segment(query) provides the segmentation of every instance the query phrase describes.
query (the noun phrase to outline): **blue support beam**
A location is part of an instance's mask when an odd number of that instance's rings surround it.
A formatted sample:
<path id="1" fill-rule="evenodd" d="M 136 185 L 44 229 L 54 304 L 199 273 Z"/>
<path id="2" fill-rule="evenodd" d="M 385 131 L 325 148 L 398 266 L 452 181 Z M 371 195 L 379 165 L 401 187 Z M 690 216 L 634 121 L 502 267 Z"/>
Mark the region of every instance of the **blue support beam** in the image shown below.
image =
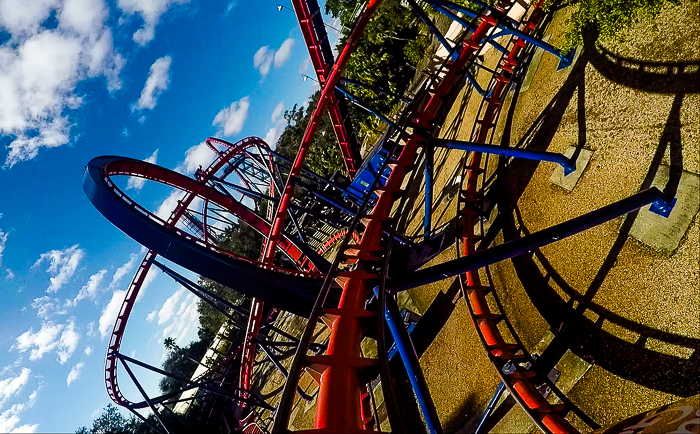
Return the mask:
<path id="1" fill-rule="evenodd" d="M 421 7 L 417 4 L 415 0 L 407 0 L 407 1 L 416 15 L 428 28 L 438 41 L 451 55 L 452 60 L 456 60 L 459 56 L 459 50 L 453 48 L 439 30 Z"/>
<path id="2" fill-rule="evenodd" d="M 426 382 L 414 347 L 406 330 L 395 302 L 392 297 L 386 297 L 385 317 L 387 324 L 394 339 L 396 347 L 404 364 L 409 380 L 411 384 L 428 429 L 429 434 L 442 433 L 442 428 Z M 376 296 L 379 297 L 379 289 L 377 286 L 374 290 Z"/>
<path id="3" fill-rule="evenodd" d="M 557 71 L 564 69 L 572 64 L 575 53 L 575 49 L 571 49 L 565 53 L 553 46 L 520 30 L 509 25 L 500 26 L 501 31 L 491 35 L 488 40 L 490 42 L 500 37 L 512 35 L 534 46 L 554 55 L 560 59 L 559 63 L 557 67 Z"/>
<path id="4" fill-rule="evenodd" d="M 491 399 L 476 429 L 474 434 L 483 434 L 482 428 L 484 424 L 488 419 L 497 403 L 500 398 L 505 390 L 505 386 L 503 382 L 500 382 L 495 393 Z"/>
<path id="5" fill-rule="evenodd" d="M 373 115 L 389 126 L 392 127 L 398 131 L 402 131 L 402 129 L 392 121 L 385 116 L 380 113 L 373 108 L 364 104 L 357 98 L 346 90 L 342 89 L 340 86 L 336 86 L 336 89 L 346 96 L 352 103 Z"/>
<path id="6" fill-rule="evenodd" d="M 495 46 L 498 45 L 493 40 L 503 36 L 512 35 L 522 40 L 548 52 L 556 56 L 560 59 L 557 70 L 564 69 L 572 64 L 575 53 L 573 49 L 565 53 L 553 46 L 516 28 L 518 23 L 508 17 L 507 19 L 497 26 L 502 31 L 492 34 L 487 41 Z M 458 22 L 467 29 L 471 28 L 470 24 L 457 15 L 454 11 L 459 12 L 471 18 L 477 17 L 478 13 L 470 9 L 447 0 L 427 0 L 431 6 L 448 17 Z M 483 5 L 488 11 L 501 13 L 488 6 Z"/>
<path id="7" fill-rule="evenodd" d="M 425 180 L 424 185 L 425 189 L 424 212 L 424 238 L 429 241 L 432 230 L 432 213 L 433 191 L 434 159 L 434 145 L 430 140 L 424 148 L 425 154 Z"/>
<path id="8" fill-rule="evenodd" d="M 466 151 L 494 154 L 501 156 L 521 158 L 540 161 L 548 161 L 558 163 L 564 170 L 565 177 L 576 171 L 576 164 L 575 159 L 566 156 L 562 154 L 544 151 L 531 150 L 519 148 L 507 147 L 496 145 L 453 140 L 438 139 L 434 141 L 435 146 Z"/>
<path id="9" fill-rule="evenodd" d="M 397 277 L 394 282 L 391 292 L 399 292 L 432 283 L 485 267 L 500 261 L 512 258 L 527 253 L 564 238 L 574 235 L 650 204 L 654 204 L 649 211 L 658 210 L 661 215 L 667 217 L 673 207 L 675 200 L 669 197 L 655 186 L 634 195 L 568 221 L 509 242 L 437 265 Z"/>
<path id="10" fill-rule="evenodd" d="M 370 90 L 377 93 L 382 94 L 396 98 L 401 100 L 407 103 L 411 103 L 412 99 L 392 92 L 381 89 L 381 88 L 348 78 L 341 77 L 339 81 L 343 83 L 348 84 L 362 88 Z"/>
<path id="11" fill-rule="evenodd" d="M 471 85 L 478 94 L 483 97 L 486 97 L 486 91 L 482 88 L 481 87 L 473 75 L 469 72 L 465 73 L 467 79 Z"/>

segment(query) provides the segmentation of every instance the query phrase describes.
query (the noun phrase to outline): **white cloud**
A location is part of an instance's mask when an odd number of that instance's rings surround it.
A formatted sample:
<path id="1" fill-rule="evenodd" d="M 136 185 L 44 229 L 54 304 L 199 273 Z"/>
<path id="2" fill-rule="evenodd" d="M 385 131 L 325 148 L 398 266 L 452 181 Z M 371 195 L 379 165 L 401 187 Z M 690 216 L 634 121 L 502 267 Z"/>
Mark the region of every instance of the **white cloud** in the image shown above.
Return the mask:
<path id="1" fill-rule="evenodd" d="M 284 130 L 284 126 L 276 125 L 268 130 L 263 140 L 273 149 L 275 148 L 278 140 Z"/>
<path id="2" fill-rule="evenodd" d="M 140 289 L 139 293 L 137 295 L 136 300 L 139 300 L 145 291 L 158 275 L 158 273 L 156 267 L 151 267 L 147 273 L 146 277 L 145 277 Z"/>
<path id="3" fill-rule="evenodd" d="M 110 12 L 102 0 L 67 0 L 58 18 L 61 24 L 78 32 L 84 34 L 94 34 L 99 32 L 101 25 L 107 17 Z"/>
<path id="4" fill-rule="evenodd" d="M 156 310 L 153 310 L 147 315 L 146 319 L 148 322 L 152 322 L 154 320 L 157 315 L 157 311 Z"/>
<path id="5" fill-rule="evenodd" d="M 275 107 L 271 115 L 271 122 L 277 122 L 280 118 L 283 112 L 284 108 L 284 102 L 280 101 Z"/>
<path id="6" fill-rule="evenodd" d="M 304 59 L 300 65 L 298 72 L 300 74 L 304 74 L 307 72 L 310 65 L 310 60 L 308 57 Z"/>
<path id="7" fill-rule="evenodd" d="M 177 312 L 173 317 L 172 321 L 163 331 L 163 337 L 173 337 L 178 345 L 186 345 L 184 341 L 198 326 L 199 313 L 197 311 L 197 297 L 193 294 L 190 293 L 180 304 Z"/>
<path id="8" fill-rule="evenodd" d="M 39 30 L 40 25 L 49 15 L 52 9 L 56 7 L 58 2 L 57 0 L 36 0 L 29 3 L 21 0 L 7 0 L 0 2 L 0 25 L 12 34 L 20 36 L 30 36 Z"/>
<path id="9" fill-rule="evenodd" d="M 16 344 L 12 346 L 22 353 L 30 350 L 29 360 L 34 361 L 41 359 L 43 355 L 54 350 L 59 344 L 58 338 L 60 333 L 64 328 L 64 324 L 56 324 L 50 321 L 43 323 L 41 329 L 37 332 L 33 334 L 33 327 L 16 338 Z"/>
<path id="10" fill-rule="evenodd" d="M 159 22 L 161 17 L 172 5 L 180 3 L 181 4 L 186 3 L 190 0 L 118 0 L 117 5 L 126 15 L 139 15 L 143 21 L 143 27 L 134 33 L 133 40 L 142 47 L 155 38 L 155 27 Z"/>
<path id="11" fill-rule="evenodd" d="M 120 281 L 128 272 L 132 270 L 135 265 L 138 258 L 138 255 L 135 253 L 130 255 L 129 261 L 124 264 L 116 270 L 112 277 L 112 279 L 108 289 L 114 289 L 118 285 Z"/>
<path id="12" fill-rule="evenodd" d="M 6 244 L 7 239 L 9 234 L 4 232 L 0 230 L 0 265 L 2 264 L 2 260 L 3 254 Z"/>
<path id="13" fill-rule="evenodd" d="M 53 299 L 48 296 L 44 296 L 42 297 L 34 299 L 31 304 L 31 308 L 37 309 L 37 316 L 43 320 L 47 319 L 53 315 L 57 315 L 66 314 L 67 312 L 60 307 L 61 303 L 57 298 L 53 298 Z M 66 304 L 72 305 L 68 299 Z"/>
<path id="14" fill-rule="evenodd" d="M 75 330 L 74 320 L 69 321 L 60 338 L 58 345 L 58 351 L 57 351 L 59 363 L 64 364 L 71 356 L 77 347 L 80 337 L 80 336 Z"/>
<path id="15" fill-rule="evenodd" d="M 22 368 L 21 372 L 15 376 L 11 376 L 0 381 L 0 407 L 10 398 L 17 395 L 28 382 L 31 370 L 27 368 Z M 0 432 L 5 432 L 1 428 Z"/>
<path id="16" fill-rule="evenodd" d="M 10 432 L 11 434 L 18 433 L 22 433 L 24 434 L 29 433 L 33 433 L 37 430 L 39 425 L 37 424 L 26 424 L 15 428 L 11 431 Z"/>
<path id="17" fill-rule="evenodd" d="M 132 107 L 132 111 L 153 110 L 157 103 L 158 98 L 163 92 L 167 90 L 170 84 L 170 68 L 172 60 L 171 56 L 165 56 L 158 59 L 151 65 L 147 79 L 139 99 Z"/>
<path id="18" fill-rule="evenodd" d="M 87 327 L 88 328 L 87 333 L 86 333 L 88 337 L 92 337 L 96 336 L 96 333 L 94 329 L 94 325 L 95 325 L 94 321 L 92 322 L 90 322 Z"/>
<path id="19" fill-rule="evenodd" d="M 84 354 L 88 356 L 93 352 L 93 348 L 91 346 L 87 346 L 84 350 Z"/>
<path id="20" fill-rule="evenodd" d="M 277 50 L 271 49 L 269 45 L 264 46 L 257 50 L 254 56 L 253 63 L 254 67 L 259 71 L 262 79 L 266 77 L 270 71 L 272 66 L 278 68 L 284 65 L 291 55 L 291 51 L 295 43 L 294 39 L 288 37 Z"/>
<path id="21" fill-rule="evenodd" d="M 15 275 L 13 271 L 9 268 L 8 268 L 4 271 L 6 271 L 6 274 L 5 281 L 14 279 Z"/>
<path id="22" fill-rule="evenodd" d="M 224 12 L 224 16 L 226 16 L 230 15 L 231 11 L 237 6 L 238 2 L 238 0 L 233 0 L 229 2 Z"/>
<path id="23" fill-rule="evenodd" d="M 129 177 L 127 183 L 126 190 L 132 189 L 138 192 L 142 189 L 145 184 L 146 180 L 145 178 L 135 177 Z M 152 164 L 156 164 L 157 159 L 158 149 L 156 149 L 151 156 L 142 161 L 144 161 Z"/>
<path id="24" fill-rule="evenodd" d="M 185 289 L 181 288 L 166 300 L 161 308 L 158 313 L 158 326 L 168 321 L 173 315 L 177 306 L 177 303 L 184 293 Z"/>
<path id="25" fill-rule="evenodd" d="M 161 204 L 155 213 L 159 217 L 165 221 L 167 221 L 172 212 L 177 206 L 179 201 L 183 199 L 186 193 L 181 190 L 174 190 Z"/>
<path id="26" fill-rule="evenodd" d="M 70 305 L 74 306 L 83 299 L 88 298 L 94 300 L 96 297 L 103 279 L 107 271 L 108 270 L 104 269 L 96 273 L 91 276 L 86 284 L 82 287 L 77 295 Z"/>
<path id="27" fill-rule="evenodd" d="M 286 120 L 282 116 L 284 106 L 284 102 L 279 102 L 274 109 L 271 115 L 271 121 L 275 123 L 273 127 L 269 129 L 265 136 L 263 140 L 274 149 L 276 145 L 279 138 L 283 132 L 286 126 Z"/>
<path id="28" fill-rule="evenodd" d="M 178 165 L 175 170 L 181 173 L 189 174 L 195 172 L 196 169 L 200 167 L 205 168 L 215 159 L 216 155 L 205 142 L 202 142 L 197 145 L 190 147 L 186 152 L 184 161 Z"/>
<path id="29" fill-rule="evenodd" d="M 19 426 L 17 426 L 20 422 L 19 414 L 28 408 L 32 407 L 36 401 L 38 391 L 34 391 L 29 396 L 27 402 L 12 405 L 9 409 L 0 414 L 0 432 L 19 433 L 32 433 L 36 431 L 38 427 L 38 424 L 31 424 L 33 425 L 26 424 Z"/>
<path id="30" fill-rule="evenodd" d="M 69 373 L 66 380 L 68 386 L 69 386 L 75 381 L 79 379 L 84 364 L 85 363 L 81 362 L 73 366 L 73 367 Z"/>
<path id="31" fill-rule="evenodd" d="M 291 55 L 291 51 L 295 43 L 294 39 L 288 37 L 282 44 L 279 49 L 275 52 L 274 57 L 274 65 L 276 69 L 284 65 Z"/>
<path id="32" fill-rule="evenodd" d="M 34 334 L 33 327 L 16 338 L 16 343 L 11 347 L 16 349 L 21 353 L 30 351 L 29 361 L 35 361 L 40 359 L 47 353 L 57 349 L 58 359 L 61 364 L 65 363 L 71 356 L 77 347 L 80 336 L 75 330 L 74 320 L 72 319 L 65 324 L 55 324 L 51 321 L 43 322 L 41 329 Z"/>
<path id="33" fill-rule="evenodd" d="M 113 294 L 111 299 L 103 310 L 98 322 L 98 329 L 103 339 L 111 330 L 118 315 L 127 292 L 122 290 L 116 290 Z"/>
<path id="34" fill-rule="evenodd" d="M 76 124 L 71 119 L 84 100 L 76 93 L 77 84 L 85 80 L 105 76 L 107 90 L 112 93 L 121 87 L 120 74 L 125 62 L 124 58 L 114 50 L 112 32 L 105 24 L 108 16 L 108 10 L 103 0 L 37 0 L 31 1 L 5 0 L 0 2 L 0 27 L 11 34 L 10 42 L 0 46 L 0 98 L 3 103 L 0 107 L 0 136 L 10 140 L 4 167 L 9 168 L 18 163 L 35 158 L 41 148 L 53 148 L 68 144 L 71 139 L 70 129 Z M 42 28 L 41 24 L 55 9 L 58 25 L 55 29 Z"/>
<path id="35" fill-rule="evenodd" d="M 250 104 L 248 96 L 242 98 L 238 101 L 234 101 L 231 105 L 221 110 L 215 117 L 213 122 L 213 126 L 217 126 L 221 129 L 220 134 L 227 136 L 232 136 L 239 133 L 242 129 L 245 122 Z"/>
<path id="36" fill-rule="evenodd" d="M 71 247 L 61 250 L 54 250 L 41 254 L 39 259 L 33 264 L 31 268 L 36 267 L 46 260 L 50 261 L 50 267 L 45 271 L 54 275 L 50 279 L 51 283 L 47 290 L 47 293 L 57 292 L 64 284 L 68 282 L 73 275 L 84 254 L 83 250 L 78 248 L 77 244 Z"/>
<path id="37" fill-rule="evenodd" d="M 254 68 L 258 69 L 263 79 L 268 74 L 271 68 L 274 58 L 274 51 L 270 49 L 269 45 L 265 45 L 267 46 L 263 46 L 257 50 L 254 56 L 253 62 Z"/>

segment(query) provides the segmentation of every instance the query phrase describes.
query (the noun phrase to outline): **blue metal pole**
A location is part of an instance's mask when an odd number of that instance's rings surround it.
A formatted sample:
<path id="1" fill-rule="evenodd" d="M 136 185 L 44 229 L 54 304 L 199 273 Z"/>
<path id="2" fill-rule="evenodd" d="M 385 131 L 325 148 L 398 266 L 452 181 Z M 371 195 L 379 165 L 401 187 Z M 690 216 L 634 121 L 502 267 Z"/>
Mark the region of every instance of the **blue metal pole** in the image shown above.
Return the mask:
<path id="1" fill-rule="evenodd" d="M 558 65 L 557 70 L 563 69 L 571 65 L 575 51 L 574 49 L 570 50 L 569 52 L 565 53 L 550 44 L 547 43 L 530 35 L 508 25 L 498 27 L 502 29 L 501 32 L 492 34 L 489 38 L 489 42 L 497 38 L 511 34 L 520 39 L 535 46 L 536 47 L 544 50 L 556 56 L 560 59 L 560 63 Z"/>
<path id="2" fill-rule="evenodd" d="M 345 95 L 352 103 L 365 110 L 372 114 L 378 118 L 383 122 L 399 131 L 403 130 L 399 126 L 381 114 L 371 107 L 367 106 L 362 103 L 353 95 L 339 86 L 336 86 L 336 89 Z"/>
<path id="3" fill-rule="evenodd" d="M 484 97 L 486 94 L 485 90 L 483 89 L 472 75 L 470 72 L 465 73 L 467 79 L 474 89 L 480 96 Z"/>
<path id="4" fill-rule="evenodd" d="M 442 429 L 435 408 L 419 363 L 415 350 L 406 330 L 394 300 L 390 297 L 386 297 L 385 318 L 402 360 L 428 429 L 429 433 L 442 433 Z M 374 288 L 375 295 L 379 296 L 379 289 Z"/>
<path id="5" fill-rule="evenodd" d="M 314 195 L 328 203 L 352 215 L 356 214 L 357 210 L 341 201 L 336 199 L 324 192 L 318 190 L 313 186 L 301 180 L 297 180 L 297 184 L 305 188 Z"/>
<path id="6" fill-rule="evenodd" d="M 501 396 L 505 390 L 505 386 L 503 382 L 500 382 L 494 395 L 490 401 L 474 433 L 475 434 L 481 434 L 481 429 L 484 424 L 490 415 L 493 409 Z"/>
<path id="7" fill-rule="evenodd" d="M 503 156 L 521 158 L 533 160 L 554 162 L 563 167 L 565 176 L 567 176 L 576 170 L 576 163 L 574 159 L 558 153 L 500 146 L 499 145 L 485 144 L 463 141 L 439 139 L 434 141 L 435 145 L 450 149 L 454 149 L 492 154 L 496 154 Z"/>
<path id="8" fill-rule="evenodd" d="M 497 262 L 527 253 L 561 239 L 574 235 L 652 203 L 650 210 L 667 218 L 676 200 L 670 198 L 655 186 L 634 195 L 568 221 L 509 242 L 450 261 L 411 273 L 396 277 L 391 292 L 398 292 L 432 283 L 493 264 Z"/>
<path id="9" fill-rule="evenodd" d="M 256 339 L 256 342 L 270 360 L 275 367 L 282 375 L 286 380 L 288 377 L 288 372 L 282 365 L 277 357 L 270 351 L 265 342 L 259 339 Z M 308 402 L 314 398 L 306 393 L 298 384 L 297 388 L 297 392 L 301 398 Z"/>
<path id="10" fill-rule="evenodd" d="M 392 92 L 386 91 L 378 87 L 371 85 L 358 81 L 352 79 L 341 77 L 339 81 L 348 84 L 374 91 L 374 92 L 394 97 L 402 100 L 407 103 L 411 103 L 412 99 Z"/>
<path id="11" fill-rule="evenodd" d="M 447 51 L 451 53 L 452 60 L 456 60 L 459 56 L 459 50 L 454 50 L 453 48 L 421 7 L 413 0 L 407 0 L 414 12 L 418 17 L 429 29 L 439 42 Z"/>
<path id="12" fill-rule="evenodd" d="M 424 149 L 425 151 L 425 184 L 424 223 L 424 238 L 429 240 L 432 227 L 432 213 L 433 191 L 434 153 L 434 147 L 432 143 L 428 142 Z"/>
<path id="13" fill-rule="evenodd" d="M 563 69 L 571 65 L 575 51 L 573 49 L 566 53 L 561 52 L 559 49 L 516 28 L 512 19 L 507 19 L 497 27 L 503 31 L 491 35 L 488 40 L 490 42 L 499 37 L 511 34 L 558 57 L 560 60 L 557 70 Z M 469 24 L 455 14 L 450 9 L 462 13 L 471 18 L 475 18 L 478 14 L 470 9 L 447 0 L 427 0 L 430 5 L 448 17 L 459 22 L 464 28 L 470 28 Z M 493 11 L 491 7 L 484 5 L 488 11 Z"/>

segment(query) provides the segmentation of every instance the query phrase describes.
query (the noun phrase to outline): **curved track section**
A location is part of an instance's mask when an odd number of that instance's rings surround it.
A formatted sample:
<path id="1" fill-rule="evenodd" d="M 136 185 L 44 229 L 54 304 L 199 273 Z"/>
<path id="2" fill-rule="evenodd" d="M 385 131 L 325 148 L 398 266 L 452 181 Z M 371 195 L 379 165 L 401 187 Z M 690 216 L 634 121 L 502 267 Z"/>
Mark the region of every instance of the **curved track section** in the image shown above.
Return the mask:
<path id="1" fill-rule="evenodd" d="M 365 428 L 363 424 L 361 398 L 364 384 L 376 375 L 379 364 L 379 360 L 362 357 L 360 350 L 362 335 L 376 318 L 376 312 L 367 309 L 365 303 L 369 294 L 380 281 L 380 276 L 376 270 L 381 267 L 388 245 L 383 240 L 383 234 L 392 228 L 391 210 L 403 194 L 402 187 L 405 178 L 416 165 L 419 148 L 425 146 L 433 128 L 434 121 L 443 113 L 451 91 L 486 40 L 489 32 L 499 20 L 492 15 L 482 15 L 478 26 L 469 39 L 465 41 L 457 59 L 447 69 L 444 76 L 427 96 L 428 100 L 407 124 L 414 129 L 411 134 L 400 134 L 404 144 L 398 157 L 387 162 L 393 169 L 384 185 L 375 185 L 370 194 L 375 194 L 379 197 L 371 211 L 361 217 L 366 227 L 358 244 L 349 244 L 349 235 L 344 242 L 345 249 L 338 256 L 315 305 L 297 353 L 278 411 L 273 432 L 280 433 L 286 431 L 295 386 L 304 365 L 319 380 L 319 389 L 315 427 L 318 432 L 360 432 Z M 328 350 L 324 356 L 307 356 L 306 351 L 312 333 L 315 319 L 325 317 L 331 330 Z M 338 307 L 324 307 L 324 296 L 333 278 L 344 289 Z M 339 271 L 338 267 L 342 261 L 346 271 Z"/>
<path id="2" fill-rule="evenodd" d="M 312 64 L 320 84 L 323 88 L 328 78 L 328 74 L 334 61 L 332 51 L 319 6 L 317 0 L 291 0 L 305 42 L 307 46 Z M 356 142 L 349 126 L 347 103 L 338 90 L 329 95 L 328 112 L 349 177 L 354 178 L 359 166 L 359 155 Z"/>
<path id="3" fill-rule="evenodd" d="M 88 196 L 93 203 L 101 202 L 104 209 L 109 211 L 111 206 L 126 216 L 135 212 L 142 231 L 148 234 L 151 228 L 156 229 L 163 240 L 173 236 L 171 229 L 182 232 L 186 244 L 204 256 L 213 255 L 226 262 L 231 262 L 249 269 L 258 267 L 257 263 L 244 258 L 239 258 L 218 248 L 205 240 L 198 240 L 174 227 L 196 195 L 193 190 L 203 187 L 191 179 L 179 174 L 152 165 L 139 167 L 139 161 L 127 159 L 129 163 L 122 162 L 121 168 L 114 166 L 115 172 L 111 172 L 103 167 L 108 161 L 124 160 L 117 157 L 108 157 L 99 163 L 94 158 L 86 171 L 84 178 L 84 187 Z M 113 174 L 130 174 L 156 180 L 155 176 L 163 171 L 173 179 L 171 186 L 190 187 L 190 194 L 183 199 L 166 222 L 139 206 L 119 190 L 108 178 Z M 116 404 L 131 408 L 144 408 L 146 404 L 137 404 L 126 399 L 120 391 L 117 378 L 117 360 L 115 356 L 119 351 L 130 313 L 157 253 L 153 250 L 149 250 L 142 261 L 130 284 L 115 323 L 109 345 L 105 363 L 105 382 L 108 395 Z M 261 138 L 249 137 L 234 144 L 214 138 L 206 140 L 210 147 L 216 149 L 215 145 L 222 147 L 223 151 L 217 151 L 218 157 L 203 173 L 204 175 L 215 174 L 222 169 L 229 174 L 234 171 L 225 169 L 235 157 L 251 147 L 267 149 L 267 145 Z M 212 195 L 230 206 L 229 210 L 260 231 L 269 231 L 269 224 L 245 207 L 220 194 Z M 286 253 L 301 266 L 308 261 L 288 239 L 281 247 L 288 246 Z M 315 284 L 308 287 L 309 282 L 302 277 L 293 278 L 313 292 Z M 310 275 L 291 270 L 281 270 L 289 277 Z M 277 267 L 268 267 L 267 273 L 282 274 L 273 270 Z M 125 165 L 135 165 L 139 170 L 125 169 Z M 127 235 L 130 228 L 129 223 L 124 223 Z M 309 309 L 302 302 L 301 312 Z"/>
<path id="4" fill-rule="evenodd" d="M 503 383 L 523 409 L 543 432 L 566 433 L 578 432 L 565 418 L 566 413 L 573 412 L 592 428 L 598 428 L 596 424 L 568 400 L 564 394 L 548 379 L 546 373 L 538 372 L 535 362 L 523 344 L 506 316 L 497 294 L 493 289 L 490 273 L 485 268 L 488 284 L 483 284 L 478 270 L 465 273 L 458 278 L 476 330 L 492 364 L 501 378 Z M 462 178 L 467 182 L 459 195 L 458 206 L 458 217 L 461 228 L 458 232 L 458 254 L 469 255 L 474 253 L 481 238 L 474 230 L 478 227 L 483 235 L 483 198 L 487 159 L 474 151 L 465 162 Z M 517 38 L 512 38 L 508 46 L 510 54 L 502 57 L 488 88 L 489 96 L 482 101 L 471 139 L 477 143 L 489 143 L 512 77 L 523 57 L 526 44 Z M 543 15 L 541 9 L 536 8 L 521 29 L 530 34 L 537 26 Z M 563 404 L 552 405 L 536 388 L 541 384 L 546 384 Z M 498 326 L 502 322 L 513 339 L 506 339 Z M 489 306 L 487 298 L 492 298 L 498 311 L 494 312 Z"/>

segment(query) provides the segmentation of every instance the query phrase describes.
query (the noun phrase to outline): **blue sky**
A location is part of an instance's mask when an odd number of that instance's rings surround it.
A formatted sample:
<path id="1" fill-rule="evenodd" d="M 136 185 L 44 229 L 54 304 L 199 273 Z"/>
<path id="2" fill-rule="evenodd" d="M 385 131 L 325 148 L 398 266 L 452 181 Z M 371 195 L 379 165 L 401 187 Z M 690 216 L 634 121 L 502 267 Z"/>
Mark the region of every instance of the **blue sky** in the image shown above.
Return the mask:
<path id="1" fill-rule="evenodd" d="M 278 11 L 274 2 L 244 2 L 188 0 L 0 0 L 0 8 L 0 180 L 0 290 L 2 294 L 0 333 L 0 432 L 69 432 L 92 422 L 109 400 L 104 387 L 103 367 L 108 337 L 124 292 L 144 254 L 140 246 L 107 222 L 85 198 L 80 184 L 84 166 L 94 156 L 113 154 L 145 159 L 188 173 L 213 158 L 199 143 L 212 134 L 234 141 L 253 134 L 274 141 L 285 125 L 280 113 L 307 99 L 316 83 L 301 81 L 300 74 L 308 68 L 308 55 L 292 11 Z M 162 339 L 168 335 L 177 338 L 183 346 L 196 336 L 195 299 L 162 274 L 156 272 L 132 312 L 122 350 L 156 366 L 163 360 Z M 168 196 L 164 191 L 135 184 L 127 191 L 141 204 L 156 211 Z M 120 376 L 125 396 L 138 399 L 137 392 Z M 156 391 L 157 377 L 141 375 L 151 393 Z"/>

